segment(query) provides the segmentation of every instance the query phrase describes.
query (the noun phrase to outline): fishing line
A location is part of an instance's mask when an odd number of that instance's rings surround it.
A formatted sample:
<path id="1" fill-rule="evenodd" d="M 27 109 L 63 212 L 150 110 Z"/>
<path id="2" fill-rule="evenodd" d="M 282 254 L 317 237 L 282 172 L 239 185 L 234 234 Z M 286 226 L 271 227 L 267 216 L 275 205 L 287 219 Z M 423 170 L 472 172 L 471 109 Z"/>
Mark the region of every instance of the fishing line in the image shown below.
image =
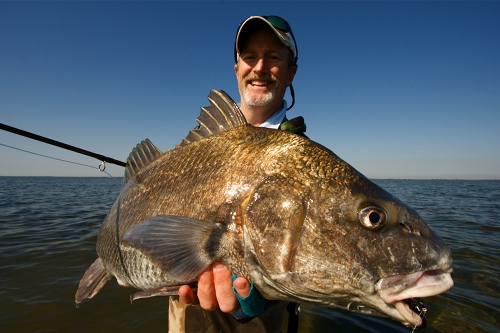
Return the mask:
<path id="1" fill-rule="evenodd" d="M 103 155 L 94 153 L 77 147 L 73 146 L 48 138 L 32 133 L 0 123 L 0 129 L 16 134 L 52 145 L 75 152 L 81 154 L 88 156 L 93 157 L 101 161 L 101 164 L 96 168 L 100 171 L 106 173 L 110 177 L 114 179 L 112 175 L 105 171 L 106 166 L 106 162 L 124 167 L 126 167 L 126 163 L 117 160 Z M 6 145 L 0 143 L 0 145 L 13 149 L 44 157 L 51 159 L 83 166 L 89 167 L 95 169 L 96 167 L 84 164 L 61 159 L 37 153 Z"/>
<path id="2" fill-rule="evenodd" d="M 420 317 L 422 321 L 420 326 L 421 328 L 425 328 L 426 324 L 425 323 L 425 317 L 427 312 L 427 308 L 425 308 L 423 303 L 413 298 L 410 298 L 409 300 L 408 298 L 410 309 L 415 312 L 418 312 L 418 316 Z M 418 324 L 417 322 L 413 328 L 412 333 L 414 333 L 417 328 Z"/>
<path id="3" fill-rule="evenodd" d="M 88 167 L 93 169 L 97 169 L 102 172 L 106 173 L 109 177 L 114 178 L 112 175 L 105 171 L 105 163 L 103 160 L 101 163 L 98 167 L 93 166 L 81 163 L 70 161 L 41 154 L 22 149 L 4 144 L 0 143 L 0 145 L 6 147 L 20 151 L 43 157 L 55 160 L 64 162 L 78 165 Z"/>
<path id="4" fill-rule="evenodd" d="M 121 166 L 126 168 L 126 163 L 119 161 L 115 159 L 98 154 L 70 145 L 54 140 L 32 133 L 19 129 L 0 123 L 0 129 L 16 134 L 30 138 L 39 141 L 52 145 L 88 156 L 93 157 L 101 161 Z"/>

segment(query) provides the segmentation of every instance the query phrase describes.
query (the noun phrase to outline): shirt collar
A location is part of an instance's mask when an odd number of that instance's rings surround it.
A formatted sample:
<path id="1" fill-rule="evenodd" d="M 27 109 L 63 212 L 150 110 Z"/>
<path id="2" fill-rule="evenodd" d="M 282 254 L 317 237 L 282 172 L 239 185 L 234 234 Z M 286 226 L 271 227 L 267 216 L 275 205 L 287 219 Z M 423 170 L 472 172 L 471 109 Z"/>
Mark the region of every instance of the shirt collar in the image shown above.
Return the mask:
<path id="1" fill-rule="evenodd" d="M 269 118 L 264 122 L 257 127 L 264 127 L 269 128 L 278 129 L 280 125 L 283 121 L 285 119 L 287 107 L 287 103 L 284 99 L 281 109 L 276 112 Z"/>

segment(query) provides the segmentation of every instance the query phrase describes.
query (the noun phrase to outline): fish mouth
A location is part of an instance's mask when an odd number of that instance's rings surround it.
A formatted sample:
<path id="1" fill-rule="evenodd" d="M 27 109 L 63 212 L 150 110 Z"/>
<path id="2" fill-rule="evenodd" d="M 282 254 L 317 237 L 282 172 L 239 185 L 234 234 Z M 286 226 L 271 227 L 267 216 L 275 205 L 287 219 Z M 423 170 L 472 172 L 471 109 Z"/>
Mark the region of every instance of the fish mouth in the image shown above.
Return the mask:
<path id="1" fill-rule="evenodd" d="M 406 326 L 411 326 L 420 328 L 424 328 L 426 325 L 426 320 L 425 315 L 427 311 L 422 302 L 419 301 L 413 298 L 395 302 L 393 305 L 395 309 L 405 320 L 399 320 Z"/>
<path id="2" fill-rule="evenodd" d="M 327 305 L 332 307 L 339 308 L 344 310 L 358 313 L 372 316 L 391 317 L 394 319 L 399 320 L 403 325 L 408 326 L 423 328 L 427 325 L 425 316 L 427 312 L 427 309 L 421 301 L 414 298 L 399 301 L 394 304 L 373 304 L 370 306 L 361 301 L 361 303 L 355 302 L 349 302 L 343 303 L 336 300 L 328 302 Z"/>
<path id="3" fill-rule="evenodd" d="M 427 310 L 424 306 L 417 298 L 421 298 L 434 296 L 449 290 L 453 285 L 453 281 L 451 277 L 451 269 L 446 270 L 435 270 L 416 272 L 411 274 L 394 276 L 383 278 L 376 283 L 375 287 L 377 292 L 381 299 L 385 304 L 378 304 L 377 308 L 387 315 L 399 320 L 405 325 L 416 327 L 425 327 L 425 314 Z"/>

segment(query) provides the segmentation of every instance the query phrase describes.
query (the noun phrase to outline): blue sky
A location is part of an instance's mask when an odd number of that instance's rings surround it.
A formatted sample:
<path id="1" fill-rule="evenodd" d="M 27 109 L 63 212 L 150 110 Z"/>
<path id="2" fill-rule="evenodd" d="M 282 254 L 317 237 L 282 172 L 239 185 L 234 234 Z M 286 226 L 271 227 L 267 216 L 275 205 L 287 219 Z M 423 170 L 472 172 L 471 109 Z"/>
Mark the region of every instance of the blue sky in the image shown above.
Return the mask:
<path id="1" fill-rule="evenodd" d="M 289 112 L 289 118 L 301 115 L 305 117 L 310 138 L 323 144 L 370 178 L 435 178 L 500 179 L 500 2 L 408 2 L 327 2 L 276 1 L 256 2 L 233 1 L 75 2 L 2 2 L 0 6 L 0 122 L 15 127 L 124 161 L 133 147 L 144 138 L 149 138 L 161 149 L 173 148 L 196 123 L 199 107 L 209 105 L 206 98 L 211 88 L 225 90 L 238 102 L 239 98 L 233 67 L 233 45 L 237 24 L 250 15 L 280 15 L 289 21 L 299 45 L 299 67 L 295 79 L 296 105 Z M 36 156 L 0 145 L 0 175 L 71 176 L 100 176 L 99 170 Z M 97 167 L 97 160 L 0 130 L 0 144 Z M 123 167 L 108 165 L 107 169 L 114 177 L 123 175 Z"/>

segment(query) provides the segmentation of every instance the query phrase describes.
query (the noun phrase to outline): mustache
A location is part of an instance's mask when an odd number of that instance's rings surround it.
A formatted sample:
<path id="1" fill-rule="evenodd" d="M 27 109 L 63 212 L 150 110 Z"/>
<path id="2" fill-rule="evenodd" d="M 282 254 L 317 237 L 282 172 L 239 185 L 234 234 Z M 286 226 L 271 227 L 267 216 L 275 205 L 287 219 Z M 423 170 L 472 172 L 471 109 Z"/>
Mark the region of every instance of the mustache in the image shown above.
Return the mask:
<path id="1" fill-rule="evenodd" d="M 257 81 L 261 80 L 266 81 L 271 81 L 275 82 L 277 81 L 276 77 L 272 74 L 261 75 L 255 74 L 249 74 L 249 75 L 245 77 L 245 81 Z"/>

